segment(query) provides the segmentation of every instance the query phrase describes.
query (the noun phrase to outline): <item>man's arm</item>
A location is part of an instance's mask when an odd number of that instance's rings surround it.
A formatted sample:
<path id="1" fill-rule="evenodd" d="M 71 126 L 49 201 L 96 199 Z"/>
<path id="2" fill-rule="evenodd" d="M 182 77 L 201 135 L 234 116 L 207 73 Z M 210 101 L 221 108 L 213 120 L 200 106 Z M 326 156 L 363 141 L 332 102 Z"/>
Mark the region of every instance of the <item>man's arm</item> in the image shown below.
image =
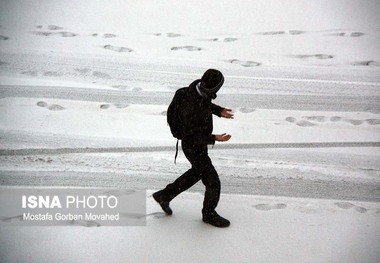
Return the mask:
<path id="1" fill-rule="evenodd" d="M 224 141 L 228 141 L 231 137 L 231 135 L 225 134 L 213 135 L 215 134 L 205 135 L 203 131 L 205 127 L 199 127 L 196 120 L 190 121 L 194 116 L 190 115 L 185 118 L 189 121 L 183 122 L 183 127 L 186 134 L 184 135 L 186 139 L 190 139 L 192 141 L 197 144 L 215 144 L 215 141 L 223 142 Z M 230 113 L 231 109 L 221 107 L 217 105 L 212 103 L 211 106 L 212 113 L 220 117 L 232 119 L 234 115 Z"/>
<path id="2" fill-rule="evenodd" d="M 212 103 L 211 105 L 212 113 L 218 116 L 219 117 L 221 117 L 231 119 L 235 118 L 234 117 L 234 116 L 231 112 L 232 110 L 228 108 L 224 108 Z"/>
<path id="3" fill-rule="evenodd" d="M 215 144 L 216 138 L 216 136 L 212 134 L 208 135 L 204 135 L 202 129 L 200 128 L 196 128 L 192 127 L 192 128 L 189 127 L 187 131 L 188 131 L 186 136 L 185 134 L 186 139 L 188 139 L 195 143 L 196 144 Z"/>
<path id="4" fill-rule="evenodd" d="M 197 133 L 194 134 L 190 136 L 190 137 L 195 144 L 215 144 L 216 141 L 220 142 L 224 142 L 230 140 L 231 136 L 232 135 L 224 133 L 222 134 L 215 134 L 217 135 L 212 134 L 208 136 L 205 136 L 201 134 Z"/>
<path id="5" fill-rule="evenodd" d="M 221 114 L 224 109 L 224 108 L 212 103 L 211 104 L 211 109 L 213 114 L 219 116 L 217 117 L 221 117 Z"/>

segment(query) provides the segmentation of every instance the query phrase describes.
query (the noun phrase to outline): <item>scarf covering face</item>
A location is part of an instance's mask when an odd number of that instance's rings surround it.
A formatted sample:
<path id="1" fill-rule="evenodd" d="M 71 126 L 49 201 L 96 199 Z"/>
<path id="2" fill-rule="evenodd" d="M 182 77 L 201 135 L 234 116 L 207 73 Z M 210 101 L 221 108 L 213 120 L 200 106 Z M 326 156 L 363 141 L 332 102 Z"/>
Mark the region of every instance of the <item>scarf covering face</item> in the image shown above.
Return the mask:
<path id="1" fill-rule="evenodd" d="M 196 84 L 196 89 L 199 95 L 203 97 L 208 98 L 208 95 L 204 92 L 201 90 L 201 84 L 200 82 Z"/>
<path id="2" fill-rule="evenodd" d="M 208 69 L 204 74 L 201 79 L 199 90 L 204 93 L 210 98 L 214 99 L 216 98 L 216 94 L 222 86 L 224 83 L 224 78 L 223 74 L 219 71 L 215 69 Z"/>

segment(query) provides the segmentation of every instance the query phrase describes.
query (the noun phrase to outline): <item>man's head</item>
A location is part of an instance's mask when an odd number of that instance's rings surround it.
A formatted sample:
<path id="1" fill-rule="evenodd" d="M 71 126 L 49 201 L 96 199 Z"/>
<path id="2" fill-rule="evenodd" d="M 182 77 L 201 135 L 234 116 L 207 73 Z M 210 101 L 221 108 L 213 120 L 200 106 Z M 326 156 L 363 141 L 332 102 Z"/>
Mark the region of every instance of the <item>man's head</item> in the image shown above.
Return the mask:
<path id="1" fill-rule="evenodd" d="M 203 75 L 201 79 L 201 84 L 200 86 L 201 90 L 211 98 L 214 99 L 216 98 L 216 94 L 218 91 L 222 86 L 224 82 L 224 78 L 223 74 L 219 71 L 215 69 L 208 69 Z"/>

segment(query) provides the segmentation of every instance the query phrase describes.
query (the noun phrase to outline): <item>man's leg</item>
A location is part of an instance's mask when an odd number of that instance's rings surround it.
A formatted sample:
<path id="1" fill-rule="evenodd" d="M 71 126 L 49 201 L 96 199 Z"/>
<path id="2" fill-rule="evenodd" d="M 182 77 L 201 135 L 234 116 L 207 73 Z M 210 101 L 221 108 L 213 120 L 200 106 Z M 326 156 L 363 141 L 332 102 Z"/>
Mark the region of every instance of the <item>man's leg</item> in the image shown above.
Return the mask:
<path id="1" fill-rule="evenodd" d="M 220 199 L 221 185 L 219 177 L 209 157 L 207 156 L 201 163 L 203 167 L 202 176 L 202 181 L 205 186 L 206 190 L 205 191 L 205 195 L 203 204 L 203 208 L 202 212 L 205 213 L 211 212 L 215 211 L 216 208 Z"/>
<path id="2" fill-rule="evenodd" d="M 229 221 L 219 216 L 215 210 L 219 201 L 220 197 L 221 184 L 220 183 L 219 177 L 208 155 L 207 145 L 194 145 L 183 142 L 182 147 L 186 157 L 192 165 L 192 168 L 186 172 L 171 184 L 170 184 L 164 189 L 154 194 L 153 196 L 167 214 L 171 214 L 171 210 L 168 203 L 176 196 L 182 192 L 188 189 L 201 179 L 206 188 L 206 189 L 202 212 L 203 216 L 203 221 L 212 225 L 219 227 L 226 227 L 230 225 Z M 161 198 L 162 202 L 159 202 L 156 197 Z"/>
<path id="3" fill-rule="evenodd" d="M 201 179 L 201 174 L 196 173 L 193 167 L 178 178 L 172 183 L 167 185 L 164 189 L 157 192 L 153 194 L 154 199 L 160 204 L 162 208 L 167 214 L 171 215 L 172 211 L 169 206 L 169 202 L 178 195 L 184 191 L 185 191 L 191 187 Z M 192 144 L 182 142 L 182 148 L 184 152 L 186 157 L 192 165 L 193 164 L 195 157 L 196 152 Z"/>
<path id="4" fill-rule="evenodd" d="M 192 168 L 190 169 L 178 178 L 172 183 L 166 186 L 166 187 L 162 192 L 162 199 L 169 202 L 175 197 L 179 194 L 185 191 L 191 187 L 201 179 L 206 188 L 204 203 L 204 209 L 208 211 L 214 211 L 218 203 L 220 195 L 220 189 L 221 187 L 219 177 L 207 153 L 207 146 L 197 145 L 190 148 L 184 148 L 184 152 L 187 158 L 190 162 L 192 164 Z"/>
<path id="5" fill-rule="evenodd" d="M 201 179 L 198 174 L 196 174 L 192 168 L 191 168 L 178 178 L 172 183 L 167 185 L 162 191 L 162 199 L 169 202 L 178 195 L 191 187 Z"/>
<path id="6" fill-rule="evenodd" d="M 206 150 L 201 152 L 201 154 L 197 155 L 195 159 L 193 164 L 193 168 L 195 173 L 200 174 L 202 181 L 206 188 L 203 206 L 202 213 L 202 217 L 204 222 L 212 225 L 218 227 L 227 227 L 231 224 L 228 220 L 220 216 L 215 210 L 218 204 L 220 197 L 221 185 L 220 180 L 218 174 L 213 165 L 207 153 L 207 146 Z"/>
<path id="7" fill-rule="evenodd" d="M 187 146 L 185 143 L 184 151 L 185 155 L 192 165 L 192 168 L 188 172 L 192 172 L 192 175 L 187 177 L 187 179 L 194 178 L 195 183 L 200 179 L 201 179 L 206 188 L 202 212 L 209 213 L 214 212 L 218 204 L 220 197 L 221 185 L 218 174 L 213 165 L 211 160 L 208 155 L 208 150 L 207 145 L 195 145 Z"/>

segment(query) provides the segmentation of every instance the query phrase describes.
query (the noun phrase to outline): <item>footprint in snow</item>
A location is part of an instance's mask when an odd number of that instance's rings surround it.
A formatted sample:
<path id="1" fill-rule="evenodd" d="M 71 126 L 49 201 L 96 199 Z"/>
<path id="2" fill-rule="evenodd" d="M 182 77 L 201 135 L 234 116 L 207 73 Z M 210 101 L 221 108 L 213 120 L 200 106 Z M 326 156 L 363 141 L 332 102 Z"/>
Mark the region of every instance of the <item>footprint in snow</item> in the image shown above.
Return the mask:
<path id="1" fill-rule="evenodd" d="M 289 34 L 292 35 L 299 35 L 307 33 L 305 31 L 295 30 L 289 30 Z"/>
<path id="2" fill-rule="evenodd" d="M 112 106 L 109 104 L 102 104 L 98 106 L 100 107 L 98 108 L 103 109 L 108 109 Z"/>
<path id="3" fill-rule="evenodd" d="M 380 119 L 367 119 L 366 122 L 370 125 L 380 125 Z"/>
<path id="4" fill-rule="evenodd" d="M 271 36 L 276 35 L 283 35 L 287 33 L 284 31 L 268 31 L 266 32 L 261 32 L 256 34 L 261 35 L 273 35 Z"/>
<path id="5" fill-rule="evenodd" d="M 113 38 L 117 37 L 117 35 L 109 33 L 105 33 L 107 34 L 103 34 L 103 38 Z"/>
<path id="6" fill-rule="evenodd" d="M 224 38 L 224 40 L 223 41 L 228 43 L 229 42 L 234 42 L 238 40 L 238 38 L 228 37 L 229 38 Z"/>
<path id="7" fill-rule="evenodd" d="M 235 64 L 246 67 L 256 67 L 261 65 L 261 63 L 260 62 L 250 61 L 242 61 L 237 59 L 233 59 L 229 61 L 231 64 Z"/>
<path id="8" fill-rule="evenodd" d="M 86 75 L 90 73 L 92 73 L 92 77 L 93 76 L 97 78 L 106 79 L 111 79 L 112 77 L 108 74 L 103 72 L 97 71 L 92 71 L 91 69 L 87 68 L 76 68 L 75 71 L 81 75 Z"/>
<path id="9" fill-rule="evenodd" d="M 289 57 L 293 57 L 301 59 L 307 59 L 314 58 L 322 60 L 329 59 L 335 58 L 334 57 L 334 55 L 324 54 L 311 54 L 313 55 L 305 54 L 301 54 L 297 55 L 292 55 Z"/>
<path id="10" fill-rule="evenodd" d="M 178 47 L 172 47 L 171 50 L 174 51 L 183 51 L 181 50 L 188 51 L 201 51 L 202 49 L 203 48 L 192 46 L 180 46 Z"/>
<path id="11" fill-rule="evenodd" d="M 60 111 L 66 109 L 60 105 L 56 104 L 51 104 L 53 105 L 48 105 L 47 109 L 51 110 L 52 111 Z"/>
<path id="12" fill-rule="evenodd" d="M 304 116 L 301 118 L 305 120 L 301 120 L 297 121 L 298 120 L 294 117 L 287 117 L 286 116 L 285 121 L 292 123 L 294 123 L 298 126 L 303 127 L 312 127 L 318 125 L 314 123 L 312 121 L 321 123 L 326 121 L 326 117 L 324 116 Z"/>
<path id="13" fill-rule="evenodd" d="M 298 122 L 296 118 L 292 117 L 288 117 L 285 119 L 287 122 L 294 123 L 298 126 L 303 127 L 311 127 L 317 125 L 309 121 L 303 120 L 299 121 Z"/>
<path id="14" fill-rule="evenodd" d="M 173 37 L 171 38 L 176 37 L 182 37 L 183 35 L 176 33 L 167 33 L 167 37 Z"/>
<path id="15" fill-rule="evenodd" d="M 296 122 L 296 118 L 292 117 L 288 117 L 285 119 L 287 122 L 294 123 Z"/>
<path id="16" fill-rule="evenodd" d="M 364 121 L 360 120 L 350 119 L 349 119 L 345 120 L 345 121 L 353 125 L 357 126 L 363 124 Z"/>
<path id="17" fill-rule="evenodd" d="M 299 126 L 304 127 L 315 126 L 316 124 L 312 122 L 316 122 L 321 123 L 326 122 L 327 118 L 328 117 L 322 116 L 303 116 L 302 118 L 306 120 L 297 121 L 297 119 L 293 117 L 288 117 L 285 119 L 287 122 L 294 123 Z M 343 121 L 352 125 L 356 126 L 361 125 L 365 122 L 370 125 L 380 125 L 380 119 L 367 119 L 363 120 L 355 119 L 346 119 L 339 116 L 333 116 L 329 118 L 330 123 L 331 122 L 338 122 Z"/>
<path id="18" fill-rule="evenodd" d="M 367 61 L 359 61 L 351 63 L 351 65 L 356 66 L 365 66 L 376 67 L 380 67 L 380 62 L 374 60 L 371 60 Z"/>
<path id="19" fill-rule="evenodd" d="M 125 52 L 128 53 L 133 52 L 133 50 L 129 48 L 125 47 L 121 47 L 109 45 L 106 45 L 102 47 L 105 48 L 103 49 L 110 50 L 116 52 L 121 52 L 121 53 Z"/>
<path id="20" fill-rule="evenodd" d="M 123 109 L 129 107 L 130 105 L 126 103 L 116 103 L 114 104 L 103 104 L 99 105 L 99 108 L 103 110 L 108 109 L 112 108 L 110 107 L 113 106 L 118 109 Z"/>
<path id="21" fill-rule="evenodd" d="M 39 101 L 38 103 L 37 101 L 37 106 L 42 107 L 46 107 L 49 105 L 47 103 L 43 101 Z"/>
<path id="22" fill-rule="evenodd" d="M 338 122 L 342 120 L 342 117 L 336 116 L 332 116 L 330 119 L 331 122 Z"/>
<path id="23" fill-rule="evenodd" d="M 106 73 L 101 72 L 97 71 L 93 71 L 92 75 L 95 77 L 103 79 L 111 79 L 111 76 Z"/>
<path id="24" fill-rule="evenodd" d="M 148 214 L 144 217 L 148 218 L 149 217 L 153 217 L 154 219 L 158 219 L 166 217 L 166 214 L 163 212 L 155 212 L 153 213 Z"/>
<path id="25" fill-rule="evenodd" d="M 62 30 L 63 28 L 59 26 L 53 25 L 48 25 L 48 29 L 51 30 Z"/>
<path id="26" fill-rule="evenodd" d="M 40 36 L 44 36 L 48 37 L 53 36 L 70 37 L 74 37 L 78 35 L 76 33 L 68 32 L 49 32 L 37 31 L 33 31 L 35 32 L 31 32 L 35 35 Z"/>
<path id="27" fill-rule="evenodd" d="M 310 56 L 312 57 L 323 60 L 324 59 L 330 59 L 334 58 L 334 55 L 324 54 L 317 54 Z"/>
<path id="28" fill-rule="evenodd" d="M 209 38 L 205 39 L 198 39 L 201 41 L 216 42 L 220 39 L 217 38 Z"/>
<path id="29" fill-rule="evenodd" d="M 48 104 L 48 103 L 44 101 L 41 101 L 37 102 L 37 104 L 38 107 L 47 108 L 48 110 L 55 111 L 60 111 L 66 109 L 60 105 L 56 104 Z"/>
<path id="30" fill-rule="evenodd" d="M 359 32 L 339 32 L 335 33 L 326 34 L 327 36 L 331 36 L 346 37 L 360 37 L 365 35 L 365 33 Z"/>
<path id="31" fill-rule="evenodd" d="M 203 41 L 214 42 L 218 42 L 219 40 L 224 42 L 226 43 L 230 42 L 234 42 L 240 39 L 232 37 L 227 37 L 223 39 L 215 38 L 199 39 L 197 40 Z"/>
<path id="32" fill-rule="evenodd" d="M 78 35 L 76 33 L 68 32 L 60 32 L 56 34 L 60 35 L 62 37 L 75 37 Z"/>
<path id="33" fill-rule="evenodd" d="M 357 206 L 351 203 L 347 202 L 337 202 L 335 203 L 334 203 L 338 208 L 346 210 L 350 209 L 354 209 L 356 211 L 360 213 L 366 213 L 367 211 L 367 209 L 363 207 Z"/>
<path id="34" fill-rule="evenodd" d="M 261 35 L 270 36 L 283 35 L 287 34 L 292 35 L 299 35 L 307 33 L 306 31 L 296 30 L 290 30 L 288 31 L 274 31 L 260 32 L 256 34 Z"/>
<path id="35" fill-rule="evenodd" d="M 35 31 L 31 32 L 35 35 L 40 36 L 51 36 L 55 34 L 51 32 L 49 32 Z"/>
<path id="36" fill-rule="evenodd" d="M 360 37 L 366 34 L 363 33 L 361 32 L 352 32 L 350 35 L 350 37 Z"/>
<path id="37" fill-rule="evenodd" d="M 315 126 L 317 125 L 309 121 L 302 120 L 297 122 L 296 121 L 296 125 L 302 127 L 310 127 Z"/>
<path id="38" fill-rule="evenodd" d="M 287 205 L 283 203 L 280 203 L 276 204 L 263 204 L 253 205 L 254 208 L 258 210 L 265 211 L 267 211 L 279 209 L 284 209 L 288 206 Z"/>
<path id="39" fill-rule="evenodd" d="M 326 118 L 325 116 L 305 116 L 302 118 L 305 118 L 307 120 L 320 122 L 324 122 Z"/>
<path id="40" fill-rule="evenodd" d="M 65 28 L 55 25 L 48 25 L 47 28 L 49 30 L 55 31 L 56 30 L 61 30 Z M 41 29 L 45 26 L 42 25 L 37 25 L 36 28 Z"/>

